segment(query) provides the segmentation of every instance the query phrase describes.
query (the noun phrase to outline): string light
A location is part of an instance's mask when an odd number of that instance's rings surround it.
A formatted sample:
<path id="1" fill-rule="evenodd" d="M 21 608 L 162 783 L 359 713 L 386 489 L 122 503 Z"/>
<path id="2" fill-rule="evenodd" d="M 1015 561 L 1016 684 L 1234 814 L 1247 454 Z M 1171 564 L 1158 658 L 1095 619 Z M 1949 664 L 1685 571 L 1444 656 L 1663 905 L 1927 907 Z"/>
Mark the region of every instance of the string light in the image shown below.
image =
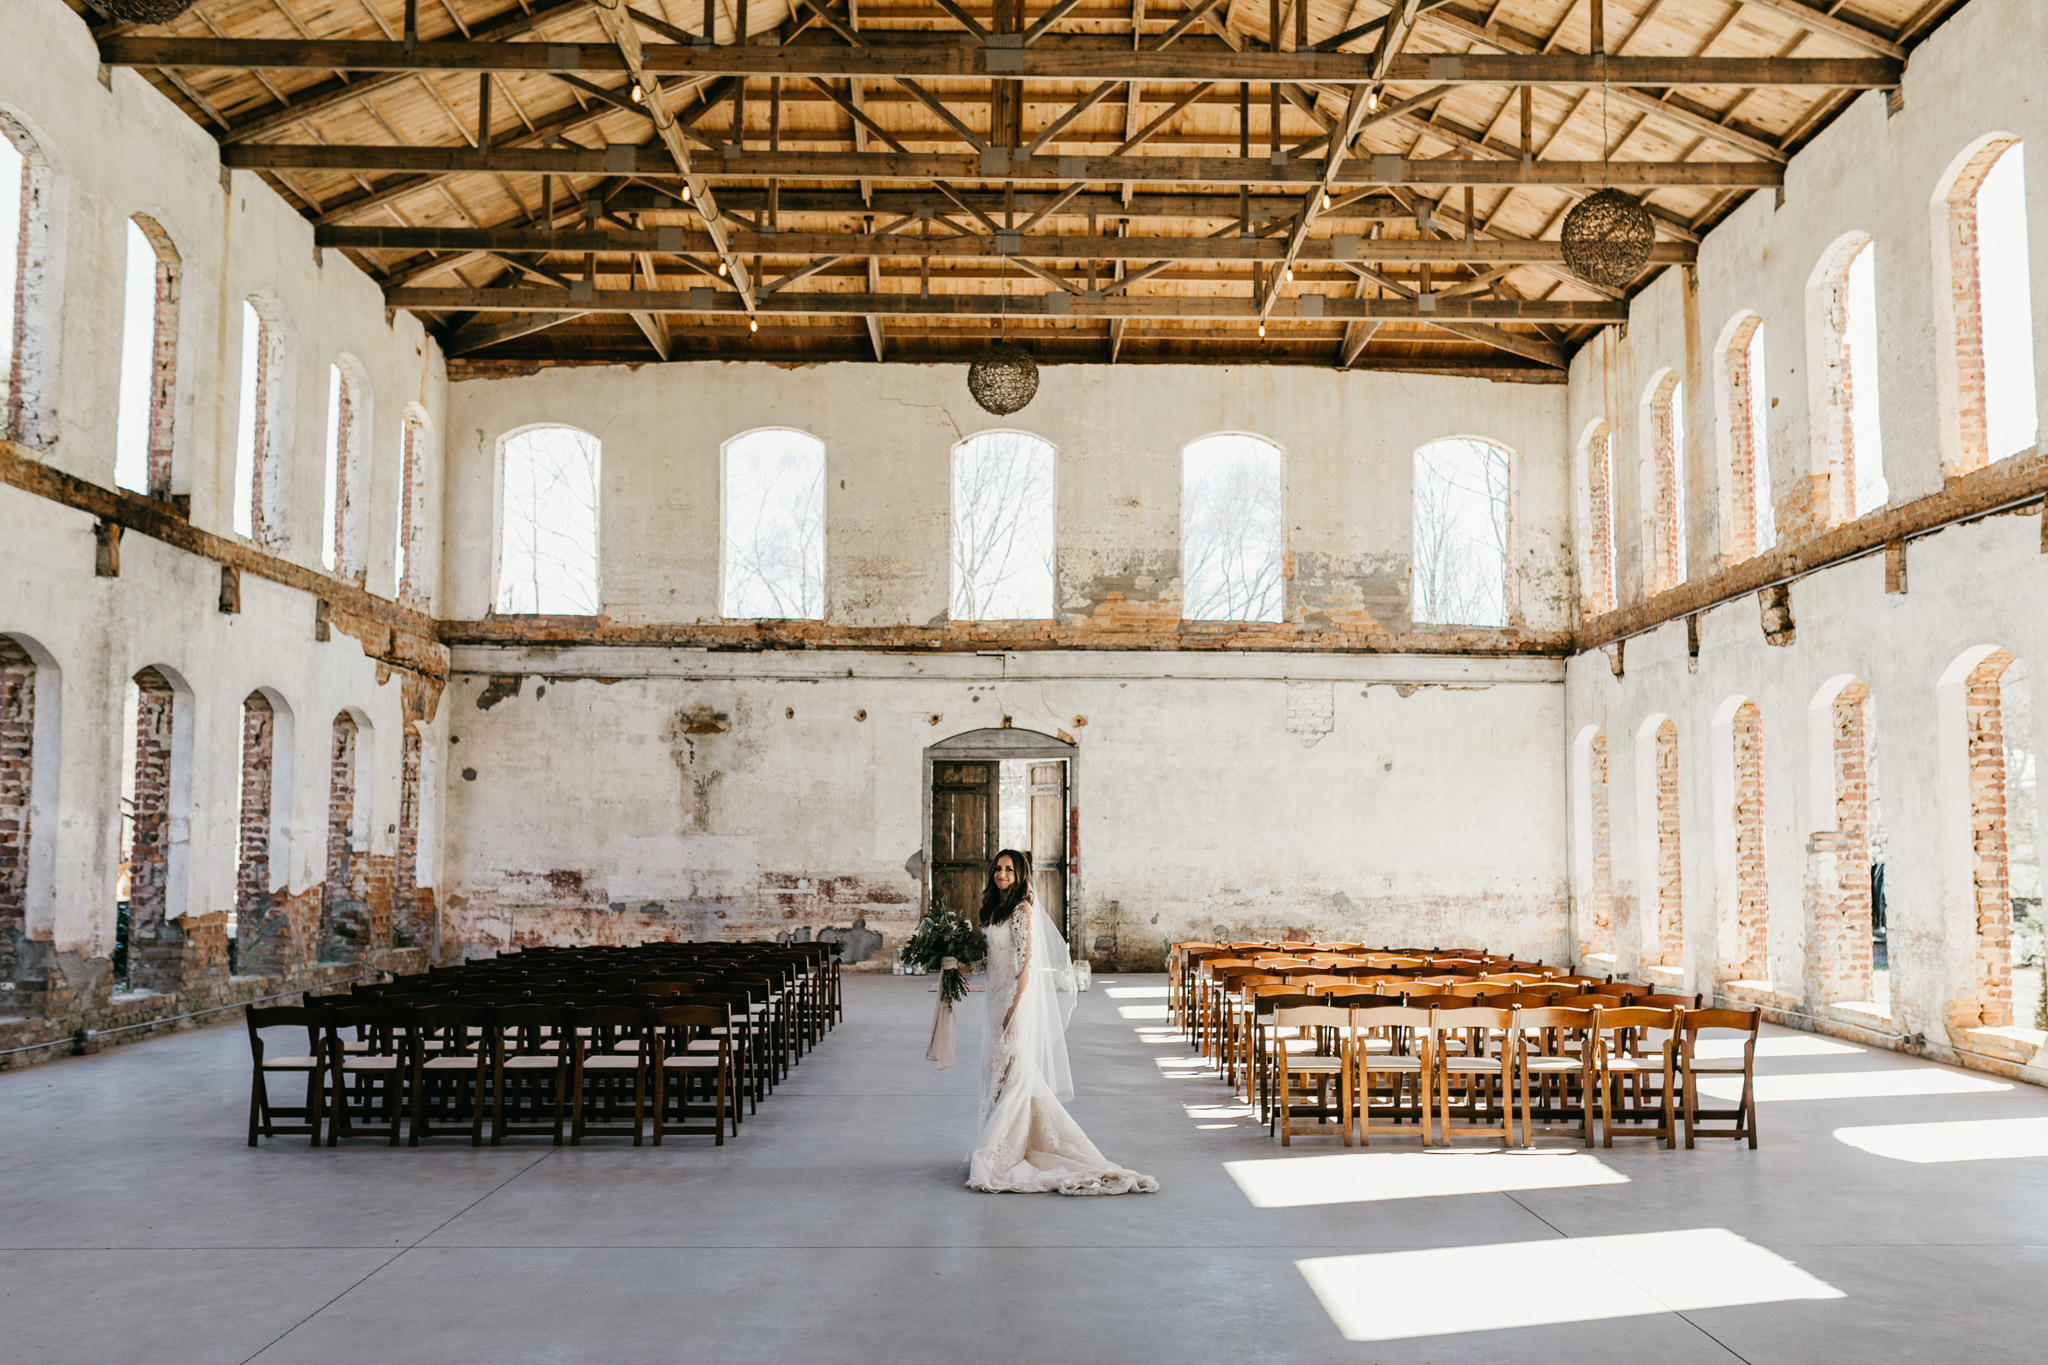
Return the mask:
<path id="1" fill-rule="evenodd" d="M 727 276 L 728 270 L 727 264 L 725 260 L 721 259 L 718 266 L 718 275 L 722 278 Z"/>
<path id="2" fill-rule="evenodd" d="M 1263 339 L 1266 335 L 1266 324 L 1262 321 L 1258 326 L 1258 336 Z"/>
<path id="3" fill-rule="evenodd" d="M 692 193 L 690 187 L 686 181 L 682 188 L 681 197 L 681 201 L 685 204 L 691 203 Z"/>
<path id="4" fill-rule="evenodd" d="M 1322 210 L 1326 211 L 1330 209 L 1332 203 L 1332 199 L 1329 193 L 1325 191 L 1322 196 L 1321 203 Z"/>
<path id="5" fill-rule="evenodd" d="M 645 99 L 645 92 L 637 79 L 631 83 L 630 96 L 633 103 L 638 104 L 643 103 Z"/>
<path id="6" fill-rule="evenodd" d="M 758 333 L 759 327 L 758 318 L 754 317 L 749 317 L 749 323 L 750 333 Z"/>
<path id="7" fill-rule="evenodd" d="M 1291 266 L 1287 266 L 1283 273 L 1283 283 L 1293 283 L 1294 274 Z"/>

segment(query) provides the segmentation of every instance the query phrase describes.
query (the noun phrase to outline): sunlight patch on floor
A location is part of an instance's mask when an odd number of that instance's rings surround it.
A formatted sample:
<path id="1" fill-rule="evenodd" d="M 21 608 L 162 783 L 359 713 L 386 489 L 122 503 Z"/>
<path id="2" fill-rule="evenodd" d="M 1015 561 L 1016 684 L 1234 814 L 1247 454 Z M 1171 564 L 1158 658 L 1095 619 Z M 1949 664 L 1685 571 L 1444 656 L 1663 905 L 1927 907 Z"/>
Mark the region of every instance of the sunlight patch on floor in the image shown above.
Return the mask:
<path id="1" fill-rule="evenodd" d="M 2043 1157 L 2048 1155 L 2048 1118 L 2003 1119 L 1954 1121 L 1837 1128 L 1833 1135 L 1837 1141 L 1877 1156 L 1918 1164 Z"/>
<path id="2" fill-rule="evenodd" d="M 1138 1005 L 1122 1005 L 1117 1007 L 1120 1017 L 1127 1020 L 1164 1020 L 1169 1018 L 1169 1007 L 1164 1004 L 1140 1004 Z"/>
<path id="3" fill-rule="evenodd" d="M 1168 996 L 1168 988 L 1164 986 L 1123 986 L 1121 987 L 1104 987 L 1103 994 L 1112 999 L 1123 999 L 1166 1000 Z"/>
<path id="4" fill-rule="evenodd" d="M 1629 1183 L 1628 1178 L 1592 1155 L 1553 1150 L 1504 1153 L 1351 1153 L 1225 1162 L 1225 1169 L 1255 1208 L 1294 1207 L 1620 1184 Z"/>
<path id="5" fill-rule="evenodd" d="M 1295 1263 L 1342 1335 L 1352 1341 L 1378 1341 L 1631 1317 L 1753 1304 L 1844 1298 L 1842 1293 L 1781 1257 L 1725 1229 L 1705 1228 L 1652 1233 L 1405 1251 L 1307 1259 Z"/>
<path id="6" fill-rule="evenodd" d="M 1815 1035 L 1807 1034 L 1795 1036 L 1765 1036 L 1757 1041 L 1755 1055 L 1759 1057 L 1795 1057 L 1863 1054 L 1866 1048 Z M 1740 1059 L 1743 1054 L 1744 1039 L 1723 1038 L 1702 1038 L 1696 1041 L 1694 1055 L 1700 1059 Z"/>
<path id="7" fill-rule="evenodd" d="M 1947 1095 L 2011 1091 L 2012 1085 L 1960 1072 L 1931 1067 L 1908 1067 L 1846 1072 L 1756 1076 L 1754 1093 L 1757 1102 L 1882 1098 Z M 1703 1076 L 1697 1082 L 1699 1093 L 1720 1100 L 1737 1101 L 1742 1087 L 1740 1076 Z"/>

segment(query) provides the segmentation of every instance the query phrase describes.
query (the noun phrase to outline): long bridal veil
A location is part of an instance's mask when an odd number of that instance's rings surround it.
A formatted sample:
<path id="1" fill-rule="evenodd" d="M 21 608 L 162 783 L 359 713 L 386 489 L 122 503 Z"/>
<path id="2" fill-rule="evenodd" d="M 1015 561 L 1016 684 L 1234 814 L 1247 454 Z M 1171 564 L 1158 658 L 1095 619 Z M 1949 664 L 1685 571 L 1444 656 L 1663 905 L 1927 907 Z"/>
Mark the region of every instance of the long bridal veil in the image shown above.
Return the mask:
<path id="1" fill-rule="evenodd" d="M 1077 981 L 1066 939 L 1035 900 L 1029 902 L 1031 938 L 1029 980 L 1018 982 L 1019 1002 L 1014 1043 L 1019 1060 L 1035 1068 L 1060 1101 L 1070 1101 L 1075 1094 L 1065 1037 L 1077 1000 Z"/>

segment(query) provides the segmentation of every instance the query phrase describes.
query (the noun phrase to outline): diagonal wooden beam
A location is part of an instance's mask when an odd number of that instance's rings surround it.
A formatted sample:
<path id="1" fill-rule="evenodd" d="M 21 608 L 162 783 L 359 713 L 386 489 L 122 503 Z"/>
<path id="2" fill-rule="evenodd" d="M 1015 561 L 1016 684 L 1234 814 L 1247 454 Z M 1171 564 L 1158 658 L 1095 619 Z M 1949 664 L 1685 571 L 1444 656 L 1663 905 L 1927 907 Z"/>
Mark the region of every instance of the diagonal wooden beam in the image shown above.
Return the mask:
<path id="1" fill-rule="evenodd" d="M 1828 37 L 1876 55 L 1902 60 L 1907 56 L 1905 48 L 1889 39 L 1795 0 L 1739 0 L 1742 4 L 1774 13 L 1817 35 Z"/>
<path id="2" fill-rule="evenodd" d="M 472 323 L 444 339 L 442 345 L 443 352 L 450 356 L 460 355 L 546 330 L 583 315 L 575 312 L 554 312 L 521 313 L 492 323 Z"/>

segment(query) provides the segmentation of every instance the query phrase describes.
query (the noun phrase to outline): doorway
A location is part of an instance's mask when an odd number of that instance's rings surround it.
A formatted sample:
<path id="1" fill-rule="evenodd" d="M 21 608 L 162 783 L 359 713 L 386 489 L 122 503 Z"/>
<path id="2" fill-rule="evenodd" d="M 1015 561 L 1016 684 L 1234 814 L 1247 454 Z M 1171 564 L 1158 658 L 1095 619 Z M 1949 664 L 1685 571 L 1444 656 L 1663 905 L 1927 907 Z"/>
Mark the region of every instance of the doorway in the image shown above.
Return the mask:
<path id="1" fill-rule="evenodd" d="M 925 905 L 969 915 L 977 912 L 992 860 L 1002 848 L 1022 848 L 1032 859 L 1034 895 L 1071 943 L 1080 920 L 1075 871 L 1075 808 L 1073 797 L 1077 747 L 1048 735 L 1013 729 L 985 729 L 953 737 L 925 750 L 926 788 Z"/>

